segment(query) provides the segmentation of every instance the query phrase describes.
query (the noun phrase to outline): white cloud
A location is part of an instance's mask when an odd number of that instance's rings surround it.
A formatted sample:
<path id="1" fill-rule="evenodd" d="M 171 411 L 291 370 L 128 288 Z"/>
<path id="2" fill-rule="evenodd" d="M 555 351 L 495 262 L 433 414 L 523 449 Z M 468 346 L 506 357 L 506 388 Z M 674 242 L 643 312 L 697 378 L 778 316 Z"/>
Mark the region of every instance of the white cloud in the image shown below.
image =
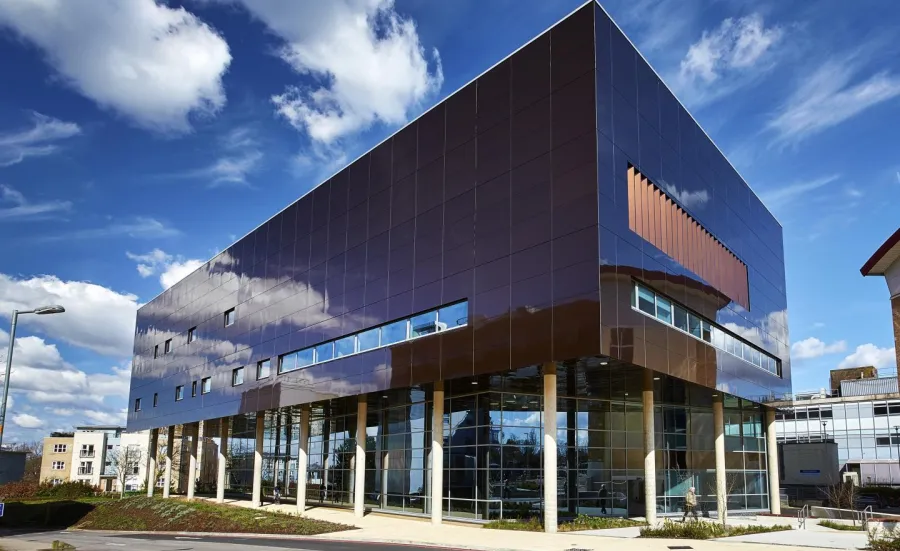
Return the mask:
<path id="1" fill-rule="evenodd" d="M 690 46 L 680 65 L 679 70 L 674 81 L 677 89 L 694 104 L 708 103 L 728 94 L 757 77 L 773 65 L 773 48 L 784 36 L 783 28 L 776 26 L 765 27 L 763 17 L 757 13 L 736 19 L 726 18 L 715 31 L 704 31 L 701 38 Z"/>
<path id="2" fill-rule="evenodd" d="M 39 241 L 56 241 L 77 239 L 81 240 L 98 239 L 114 237 L 127 237 L 139 239 L 174 237 L 180 235 L 180 231 L 167 225 L 163 222 L 151 217 L 143 217 L 139 216 L 131 219 L 121 220 L 115 220 L 102 227 L 73 230 L 58 234 L 39 237 Z"/>
<path id="3" fill-rule="evenodd" d="M 10 381 L 11 391 L 25 397 L 30 403 L 60 404 L 105 406 L 107 397 L 115 399 L 127 396 L 129 389 L 130 367 L 113 367 L 109 372 L 86 373 L 63 359 L 56 346 L 35 335 L 16 338 Z M 0 341 L 7 343 L 9 334 L 0 329 Z M 0 350 L 5 358 L 6 346 Z M 0 383 L 4 379 L 0 372 Z"/>
<path id="4" fill-rule="evenodd" d="M 79 412 L 80 415 L 94 423 L 105 425 L 124 425 L 126 421 L 127 415 L 124 411 L 114 411 L 114 412 L 94 410 L 84 410 Z"/>
<path id="5" fill-rule="evenodd" d="M 183 257 L 170 255 L 159 249 L 155 249 L 148 253 L 141 255 L 125 252 L 128 258 L 137 262 L 137 270 L 142 277 L 147 277 L 158 274 L 160 283 L 163 288 L 167 289 L 203 265 L 205 261 L 197 259 L 184 259 Z"/>
<path id="6" fill-rule="evenodd" d="M 882 102 L 900 96 L 900 76 L 883 71 L 862 80 L 853 80 L 863 61 L 855 54 L 839 59 L 829 59 L 810 75 L 804 75 L 789 98 L 770 118 L 767 128 L 776 134 L 774 143 L 780 145 L 794 144 L 843 122 Z"/>
<path id="7" fill-rule="evenodd" d="M 32 116 L 32 128 L 4 133 L 0 133 L 0 166 L 9 166 L 23 161 L 29 157 L 36 157 L 49 155 L 57 151 L 59 147 L 56 142 L 75 136 L 81 133 L 80 127 L 74 123 L 62 121 L 33 111 Z M 4 8 L 0 6 L 0 14 Z"/>
<path id="8" fill-rule="evenodd" d="M 162 131 L 185 131 L 190 129 L 189 115 L 210 115 L 222 108 L 226 101 L 222 78 L 232 60 L 228 45 L 218 33 L 184 8 L 175 8 L 154 0 L 130 0 L 123 2 L 113 0 L 61 1 L 6 0 L 0 3 L 0 25 L 7 26 L 42 50 L 48 63 L 54 67 L 66 84 L 98 104 L 122 114 L 141 126 Z"/>
<path id="9" fill-rule="evenodd" d="M 827 344 L 814 336 L 806 339 L 796 342 L 792 346 L 792 357 L 795 359 L 807 359 L 816 358 L 828 354 L 844 352 L 846 349 L 846 342 L 842 340 Z"/>
<path id="10" fill-rule="evenodd" d="M 668 50 L 688 33 L 698 16 L 702 12 L 702 8 L 696 0 L 621 0 L 604 2 L 604 8 L 608 10 L 615 21 L 625 29 L 627 35 L 635 41 L 642 52 L 664 52 Z"/>
<path id="11" fill-rule="evenodd" d="M 248 176 L 257 169 L 264 156 L 259 144 L 252 131 L 246 127 L 240 127 L 231 130 L 219 140 L 221 151 L 221 155 L 209 165 L 202 168 L 185 172 L 176 176 L 208 180 L 209 187 L 215 187 L 232 184 L 243 185 L 248 185 Z"/>
<path id="12" fill-rule="evenodd" d="M 347 0 L 278 2 L 269 0 L 239 0 L 250 12 L 283 40 L 279 55 L 300 75 L 314 78 L 320 84 L 306 87 L 290 86 L 272 98 L 278 113 L 297 129 L 306 132 L 314 143 L 331 144 L 344 137 L 366 129 L 378 122 L 396 125 L 406 121 L 410 110 L 438 91 L 444 81 L 438 50 L 431 52 L 432 69 L 413 21 L 400 15 L 395 9 L 393 0 Z"/>
<path id="13" fill-rule="evenodd" d="M 762 192 L 761 199 L 766 206 L 771 209 L 775 209 L 783 207 L 815 190 L 827 185 L 840 178 L 840 175 L 835 174 L 808 181 L 801 181 L 785 185 L 779 188 L 770 191 Z"/>
<path id="14" fill-rule="evenodd" d="M 25 413 L 12 415 L 12 420 L 14 424 L 21 428 L 30 429 L 34 429 L 43 427 L 44 421 L 32 415 Z"/>
<path id="15" fill-rule="evenodd" d="M 859 345 L 853 353 L 849 355 L 839 364 L 838 368 L 845 368 L 865 366 L 874 366 L 878 368 L 892 367 L 896 367 L 896 356 L 894 347 L 888 348 L 881 348 L 871 343 Z"/>
<path id="16" fill-rule="evenodd" d="M 817 329 L 825 327 L 826 324 L 823 322 L 816 322 L 814 323 L 813 324 L 813 328 Z"/>
<path id="17" fill-rule="evenodd" d="M 73 345 L 89 349 L 103 355 L 125 358 L 132 356 L 136 312 L 138 307 L 137 297 L 131 294 L 121 293 L 99 285 L 83 281 L 64 281 L 54 276 L 44 275 L 23 279 L 0 273 L 0 313 L 5 315 L 15 309 L 26 310 L 42 305 L 59 304 L 67 308 L 67 313 L 52 315 L 22 315 L 18 321 L 25 327 L 38 328 L 45 334 Z"/>
<path id="18" fill-rule="evenodd" d="M 72 202 L 55 200 L 35 203 L 30 202 L 21 192 L 9 186 L 0 184 L 0 221 L 30 221 L 46 219 L 56 214 L 70 210 Z"/>
<path id="19" fill-rule="evenodd" d="M 679 190 L 673 185 L 664 182 L 664 186 L 667 192 L 688 209 L 701 207 L 707 203 L 709 199 L 709 195 L 707 190 L 691 191 L 685 189 Z"/>

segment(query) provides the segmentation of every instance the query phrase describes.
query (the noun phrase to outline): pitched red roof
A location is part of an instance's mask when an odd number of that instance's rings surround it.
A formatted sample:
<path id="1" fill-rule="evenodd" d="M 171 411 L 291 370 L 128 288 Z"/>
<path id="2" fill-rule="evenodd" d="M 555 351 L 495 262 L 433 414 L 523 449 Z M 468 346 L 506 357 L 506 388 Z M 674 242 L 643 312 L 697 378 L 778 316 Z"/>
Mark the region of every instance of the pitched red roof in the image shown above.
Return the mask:
<path id="1" fill-rule="evenodd" d="M 860 271 L 863 276 L 876 275 L 884 275 L 884 271 L 891 265 L 900 258 L 900 229 L 899 229 L 885 241 L 861 268 Z"/>

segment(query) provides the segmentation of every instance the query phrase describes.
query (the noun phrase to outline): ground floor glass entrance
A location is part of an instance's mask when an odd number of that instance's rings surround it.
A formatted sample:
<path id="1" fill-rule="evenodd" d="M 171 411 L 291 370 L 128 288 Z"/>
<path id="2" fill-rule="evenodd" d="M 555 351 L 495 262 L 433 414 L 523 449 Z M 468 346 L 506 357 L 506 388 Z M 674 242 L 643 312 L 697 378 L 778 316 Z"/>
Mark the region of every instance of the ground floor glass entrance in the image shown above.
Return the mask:
<path id="1" fill-rule="evenodd" d="M 539 365 L 487 376 L 445 382 L 443 429 L 443 516 L 476 520 L 540 516 L 543 509 L 543 373 Z M 627 368 L 610 369 L 594 358 L 557 365 L 557 506 L 560 520 L 580 514 L 603 516 L 644 516 L 643 413 L 640 372 Z M 433 388 L 428 385 L 367 395 L 364 500 L 367 508 L 414 514 L 431 513 L 431 494 Z M 703 511 L 715 510 L 715 461 L 712 403 L 715 391 L 663 376 L 655 384 L 656 509 L 659 514 L 677 514 L 682 510 L 684 493 L 694 485 Z M 351 506 L 354 498 L 357 397 L 311 404 L 306 503 Z M 768 507 L 763 411 L 757 404 L 726 396 L 724 408 L 728 501 L 730 510 L 762 510 Z M 263 451 L 263 493 L 268 496 L 277 482 L 284 496 L 296 497 L 300 407 L 266 412 Z M 242 491 L 251 478 L 256 417 L 246 416 L 232 423 L 230 481 L 232 491 Z"/>

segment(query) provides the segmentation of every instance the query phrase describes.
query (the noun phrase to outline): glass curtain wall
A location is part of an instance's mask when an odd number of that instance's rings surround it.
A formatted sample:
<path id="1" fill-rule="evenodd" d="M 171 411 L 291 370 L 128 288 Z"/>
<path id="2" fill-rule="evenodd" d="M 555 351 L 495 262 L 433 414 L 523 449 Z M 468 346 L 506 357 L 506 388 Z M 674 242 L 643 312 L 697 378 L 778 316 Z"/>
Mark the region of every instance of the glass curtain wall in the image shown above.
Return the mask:
<path id="1" fill-rule="evenodd" d="M 458 379 L 446 383 L 443 424 L 444 444 L 443 510 L 445 517 L 468 519 L 525 518 L 539 515 L 543 508 L 543 377 L 539 365 L 488 376 Z M 557 443 L 557 486 L 560 519 L 583 514 L 598 516 L 640 516 L 645 515 L 642 429 L 641 372 L 628 367 L 602 365 L 597 358 L 558 364 Z M 415 514 L 430 514 L 432 387 L 427 385 L 368 395 L 365 505 L 374 509 Z M 713 391 L 663 376 L 656 384 L 655 420 L 657 513 L 680 514 L 688 487 L 695 486 L 703 513 L 715 510 L 715 463 L 712 403 Z M 311 405 L 307 502 L 343 506 L 353 505 L 357 402 L 355 397 Z M 727 395 L 725 402 L 726 475 L 730 510 L 759 510 L 768 508 L 763 411 L 756 405 Z M 264 445 L 263 489 L 267 497 L 277 481 L 284 497 L 296 496 L 298 443 L 300 411 L 297 407 L 267 412 Z M 230 458 L 230 491 L 251 491 L 256 417 L 240 416 L 233 421 Z"/>
<path id="2" fill-rule="evenodd" d="M 246 414 L 232 417 L 231 419 L 226 457 L 226 467 L 227 479 L 226 492 L 246 494 L 252 492 L 255 446 L 256 418 L 255 414 Z"/>
<path id="3" fill-rule="evenodd" d="M 432 402 L 425 400 L 431 398 L 431 390 L 421 387 L 413 387 L 408 389 L 394 390 L 369 396 L 367 413 L 365 502 L 367 507 L 411 514 L 430 514 L 430 466 Z"/>

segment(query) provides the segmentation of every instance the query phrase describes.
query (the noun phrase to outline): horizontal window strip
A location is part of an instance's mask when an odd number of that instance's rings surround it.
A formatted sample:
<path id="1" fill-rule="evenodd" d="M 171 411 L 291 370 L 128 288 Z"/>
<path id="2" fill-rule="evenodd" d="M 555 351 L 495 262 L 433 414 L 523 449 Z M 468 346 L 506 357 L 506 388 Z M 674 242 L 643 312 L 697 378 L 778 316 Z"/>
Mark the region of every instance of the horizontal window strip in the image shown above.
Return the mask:
<path id="1" fill-rule="evenodd" d="M 444 306 L 368 329 L 317 344 L 283 355 L 279 357 L 278 373 L 285 373 L 305 368 L 336 359 L 369 351 L 468 325 L 468 301 L 461 301 Z"/>
<path id="2" fill-rule="evenodd" d="M 628 167 L 628 192 L 629 228 L 680 264 L 705 280 L 736 303 L 749 310 L 749 285 L 746 265 L 698 222 L 671 199 L 663 189 L 654 184 L 633 167 Z"/>
<path id="3" fill-rule="evenodd" d="M 647 286 L 634 283 L 631 305 L 633 310 L 662 322 L 694 338 L 705 342 L 718 349 L 728 353 L 754 366 L 781 378 L 780 361 L 758 347 L 726 331 L 714 323 L 666 297 L 662 296 Z"/>

